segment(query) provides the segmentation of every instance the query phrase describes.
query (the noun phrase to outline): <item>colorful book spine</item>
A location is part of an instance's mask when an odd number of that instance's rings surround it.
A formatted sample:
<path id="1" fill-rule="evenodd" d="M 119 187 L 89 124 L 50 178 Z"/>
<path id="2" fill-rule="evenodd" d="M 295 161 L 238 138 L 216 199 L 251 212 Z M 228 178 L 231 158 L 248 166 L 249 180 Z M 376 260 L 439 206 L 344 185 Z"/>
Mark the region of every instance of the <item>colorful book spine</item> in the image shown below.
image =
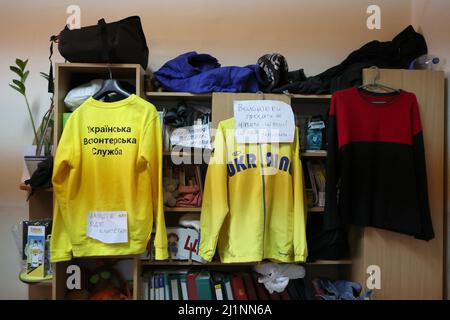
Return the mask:
<path id="1" fill-rule="evenodd" d="M 231 281 L 233 291 L 233 295 L 235 300 L 248 300 L 248 297 L 244 286 L 243 279 L 238 275 L 233 275 Z"/>
<path id="2" fill-rule="evenodd" d="M 180 282 L 181 292 L 182 295 L 181 296 L 182 300 L 189 300 L 187 285 L 187 275 L 185 274 L 181 274 L 179 278 Z"/>

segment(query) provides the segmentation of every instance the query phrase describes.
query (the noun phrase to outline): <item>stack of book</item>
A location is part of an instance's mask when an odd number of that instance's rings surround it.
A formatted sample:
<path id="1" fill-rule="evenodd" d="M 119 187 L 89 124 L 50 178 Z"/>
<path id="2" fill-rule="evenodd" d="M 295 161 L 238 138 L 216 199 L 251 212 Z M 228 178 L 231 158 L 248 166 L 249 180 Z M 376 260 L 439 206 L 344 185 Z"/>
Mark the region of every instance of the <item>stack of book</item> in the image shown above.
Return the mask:
<path id="1" fill-rule="evenodd" d="M 303 279 L 299 279 L 291 280 L 285 290 L 280 293 L 275 292 L 270 294 L 263 284 L 258 282 L 258 274 L 253 272 L 225 273 L 209 271 L 192 272 L 184 270 L 184 271 L 157 270 L 143 276 L 142 289 L 142 294 L 141 296 L 143 300 L 307 300 L 311 298 L 307 288 Z"/>
<path id="2" fill-rule="evenodd" d="M 310 207 L 325 207 L 325 197 L 326 175 L 325 164 L 323 160 L 306 160 L 307 175 L 305 173 L 306 189 L 310 195 L 308 203 Z"/>

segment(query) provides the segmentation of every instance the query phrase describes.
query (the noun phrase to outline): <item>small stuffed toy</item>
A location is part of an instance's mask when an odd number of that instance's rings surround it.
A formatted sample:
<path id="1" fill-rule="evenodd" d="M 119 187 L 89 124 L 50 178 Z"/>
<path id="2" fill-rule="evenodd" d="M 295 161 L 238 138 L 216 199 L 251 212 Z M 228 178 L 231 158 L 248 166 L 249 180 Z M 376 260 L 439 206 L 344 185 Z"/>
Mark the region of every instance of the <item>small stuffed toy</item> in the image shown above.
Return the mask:
<path id="1" fill-rule="evenodd" d="M 176 198 L 179 196 L 178 187 L 179 182 L 178 179 L 172 178 L 164 178 L 163 187 L 164 185 L 164 192 L 163 196 L 164 200 L 164 205 L 169 206 L 167 207 L 172 207 L 176 206 Z"/>

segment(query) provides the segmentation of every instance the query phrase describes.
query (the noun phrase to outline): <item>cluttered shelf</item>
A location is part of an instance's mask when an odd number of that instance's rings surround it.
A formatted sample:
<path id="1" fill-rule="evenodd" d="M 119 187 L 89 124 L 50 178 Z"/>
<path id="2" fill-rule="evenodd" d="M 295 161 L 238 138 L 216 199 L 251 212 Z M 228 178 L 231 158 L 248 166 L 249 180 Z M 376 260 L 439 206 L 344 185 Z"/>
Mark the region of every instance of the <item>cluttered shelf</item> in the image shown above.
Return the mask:
<path id="1" fill-rule="evenodd" d="M 26 185 L 23 183 L 19 185 L 19 189 L 22 190 L 30 192 L 32 191 L 31 186 L 27 185 Z M 49 192 L 53 192 L 53 188 L 51 187 L 49 188 L 42 189 L 44 190 L 42 191 Z"/>
<path id="2" fill-rule="evenodd" d="M 186 261 L 142 261 L 140 265 L 149 266 L 225 266 L 254 266 L 258 264 L 258 262 L 240 263 L 227 263 L 215 262 L 217 261 L 207 263 L 203 263 L 192 261 L 184 260 Z M 312 262 L 307 262 L 306 265 L 352 265 L 352 260 L 345 259 L 343 260 L 319 260 Z"/>

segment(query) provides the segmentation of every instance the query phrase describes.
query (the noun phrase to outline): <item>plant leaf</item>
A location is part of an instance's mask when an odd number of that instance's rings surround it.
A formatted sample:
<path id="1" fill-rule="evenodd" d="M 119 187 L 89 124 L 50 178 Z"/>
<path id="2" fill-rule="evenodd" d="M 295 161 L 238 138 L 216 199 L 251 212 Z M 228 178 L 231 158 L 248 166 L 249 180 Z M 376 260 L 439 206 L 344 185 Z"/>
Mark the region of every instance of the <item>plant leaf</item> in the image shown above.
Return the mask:
<path id="1" fill-rule="evenodd" d="M 49 75 L 43 72 L 40 72 L 40 74 L 44 79 L 49 80 Z"/>
<path id="2" fill-rule="evenodd" d="M 26 83 L 25 82 L 29 74 L 29 70 L 27 70 L 23 75 L 21 78 L 22 83 Z"/>
<path id="3" fill-rule="evenodd" d="M 25 68 L 25 62 L 22 60 L 18 58 L 16 60 L 16 65 L 23 71 Z"/>
<path id="4" fill-rule="evenodd" d="M 16 86 L 12 84 L 9 84 L 9 86 L 23 95 L 24 95 L 24 94 L 19 87 Z"/>
<path id="5" fill-rule="evenodd" d="M 18 67 L 14 66 L 10 66 L 10 70 L 17 74 L 18 76 L 22 78 L 23 76 L 23 74 L 22 69 L 21 71 Z"/>
<path id="6" fill-rule="evenodd" d="M 17 87 L 19 87 L 21 91 L 20 92 L 24 94 L 25 92 L 25 85 L 20 81 L 15 79 L 14 78 L 13 83 L 17 85 Z"/>

